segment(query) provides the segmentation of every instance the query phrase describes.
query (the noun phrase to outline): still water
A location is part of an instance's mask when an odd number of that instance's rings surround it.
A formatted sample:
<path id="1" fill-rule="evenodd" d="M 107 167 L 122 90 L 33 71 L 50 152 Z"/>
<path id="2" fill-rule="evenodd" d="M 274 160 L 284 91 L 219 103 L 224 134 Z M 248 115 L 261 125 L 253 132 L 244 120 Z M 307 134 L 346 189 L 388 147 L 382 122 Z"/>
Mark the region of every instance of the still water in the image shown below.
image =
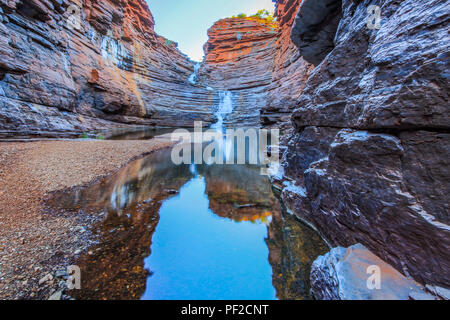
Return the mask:
<path id="1" fill-rule="evenodd" d="M 312 261 L 328 250 L 318 235 L 291 216 L 284 213 L 278 200 L 273 193 L 267 177 L 260 175 L 260 167 L 255 165 L 173 165 L 168 148 L 133 162 L 114 175 L 94 185 L 66 193 L 58 193 L 49 201 L 49 205 L 67 212 L 90 212 L 104 217 L 91 228 L 97 242 L 75 262 L 82 270 L 82 290 L 75 290 L 70 293 L 76 299 L 226 299 L 311 299 L 309 291 L 309 274 Z"/>

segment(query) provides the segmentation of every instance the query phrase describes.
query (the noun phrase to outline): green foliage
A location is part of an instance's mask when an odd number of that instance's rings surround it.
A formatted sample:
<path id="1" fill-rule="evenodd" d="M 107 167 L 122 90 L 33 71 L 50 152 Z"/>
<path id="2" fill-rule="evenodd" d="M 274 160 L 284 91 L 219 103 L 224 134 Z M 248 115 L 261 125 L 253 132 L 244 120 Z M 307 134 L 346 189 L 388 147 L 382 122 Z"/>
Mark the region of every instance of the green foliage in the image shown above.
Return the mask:
<path id="1" fill-rule="evenodd" d="M 237 15 L 232 17 L 233 18 L 241 18 L 242 19 L 247 18 L 247 15 L 243 13 L 241 13 Z"/>
<path id="2" fill-rule="evenodd" d="M 83 139 L 88 139 L 88 135 L 85 133 L 83 133 L 81 137 Z"/>
<path id="3" fill-rule="evenodd" d="M 232 17 L 232 18 L 251 19 L 255 19 L 270 25 L 274 25 L 276 24 L 276 20 L 272 13 L 265 9 L 260 9 L 262 10 L 258 10 L 256 14 L 249 16 L 243 13 L 241 13 Z"/>
<path id="4" fill-rule="evenodd" d="M 100 140 L 104 140 L 105 139 L 103 135 L 102 136 L 101 134 L 97 136 L 97 139 Z"/>
<path id="5" fill-rule="evenodd" d="M 270 14 L 267 10 L 263 9 L 262 9 L 258 11 L 257 12 L 255 15 L 252 15 L 261 19 L 264 19 L 271 15 Z"/>
<path id="6" fill-rule="evenodd" d="M 264 20 L 268 22 L 272 22 L 276 20 L 275 19 L 272 13 L 265 9 L 260 9 L 262 10 L 257 11 L 257 13 L 250 17 L 254 17 L 259 19 Z"/>

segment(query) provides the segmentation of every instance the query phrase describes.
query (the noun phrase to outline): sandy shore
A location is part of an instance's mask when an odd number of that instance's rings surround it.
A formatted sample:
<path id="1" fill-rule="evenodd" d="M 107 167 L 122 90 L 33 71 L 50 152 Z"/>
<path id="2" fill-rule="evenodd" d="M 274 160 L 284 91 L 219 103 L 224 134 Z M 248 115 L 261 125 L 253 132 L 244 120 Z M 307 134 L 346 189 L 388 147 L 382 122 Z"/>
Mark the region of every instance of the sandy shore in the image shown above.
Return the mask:
<path id="1" fill-rule="evenodd" d="M 58 285 L 57 279 L 51 279 L 53 274 L 62 266 L 60 261 L 70 259 L 77 251 L 86 249 L 86 234 L 85 227 L 90 224 L 89 217 L 47 215 L 43 209 L 42 200 L 47 193 L 87 183 L 114 172 L 135 158 L 173 144 L 167 139 L 154 139 L 147 141 L 55 141 L 24 143 L 0 143 L 0 299 L 20 299 L 47 298 L 55 292 Z"/>

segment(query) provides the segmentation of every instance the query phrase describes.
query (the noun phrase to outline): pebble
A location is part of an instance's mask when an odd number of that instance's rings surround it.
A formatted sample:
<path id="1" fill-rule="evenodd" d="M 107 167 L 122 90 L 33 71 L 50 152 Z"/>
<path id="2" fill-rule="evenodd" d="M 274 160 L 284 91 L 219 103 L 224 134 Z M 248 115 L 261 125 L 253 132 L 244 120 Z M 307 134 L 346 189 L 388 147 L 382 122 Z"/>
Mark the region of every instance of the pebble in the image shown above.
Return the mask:
<path id="1" fill-rule="evenodd" d="M 69 276 L 67 272 L 64 270 L 58 270 L 57 272 L 56 270 L 55 277 L 58 278 L 65 278 Z"/>
<path id="2" fill-rule="evenodd" d="M 45 283 L 46 282 L 53 280 L 53 276 L 51 274 L 47 274 L 47 275 L 40 279 L 39 281 L 39 285 L 41 285 Z"/>
<path id="3" fill-rule="evenodd" d="M 50 296 L 48 300 L 61 300 L 62 294 L 62 290 L 60 290 L 58 291 L 52 295 Z"/>

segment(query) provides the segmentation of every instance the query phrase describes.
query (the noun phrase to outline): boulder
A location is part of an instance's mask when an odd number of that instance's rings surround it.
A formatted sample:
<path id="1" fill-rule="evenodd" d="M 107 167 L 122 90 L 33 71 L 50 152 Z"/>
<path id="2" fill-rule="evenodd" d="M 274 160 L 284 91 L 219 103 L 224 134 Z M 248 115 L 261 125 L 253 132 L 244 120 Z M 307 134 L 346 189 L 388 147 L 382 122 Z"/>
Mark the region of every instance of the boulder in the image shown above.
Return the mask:
<path id="1" fill-rule="evenodd" d="M 316 299 L 323 300 L 408 300 L 411 295 L 419 299 L 433 299 L 433 296 L 425 294 L 425 288 L 414 281 L 405 277 L 388 264 L 386 263 L 360 244 L 356 244 L 348 248 L 338 247 L 333 249 L 328 253 L 317 258 L 312 265 L 311 276 L 311 289 Z M 379 272 L 379 278 L 375 279 L 376 275 L 375 272 Z"/>

